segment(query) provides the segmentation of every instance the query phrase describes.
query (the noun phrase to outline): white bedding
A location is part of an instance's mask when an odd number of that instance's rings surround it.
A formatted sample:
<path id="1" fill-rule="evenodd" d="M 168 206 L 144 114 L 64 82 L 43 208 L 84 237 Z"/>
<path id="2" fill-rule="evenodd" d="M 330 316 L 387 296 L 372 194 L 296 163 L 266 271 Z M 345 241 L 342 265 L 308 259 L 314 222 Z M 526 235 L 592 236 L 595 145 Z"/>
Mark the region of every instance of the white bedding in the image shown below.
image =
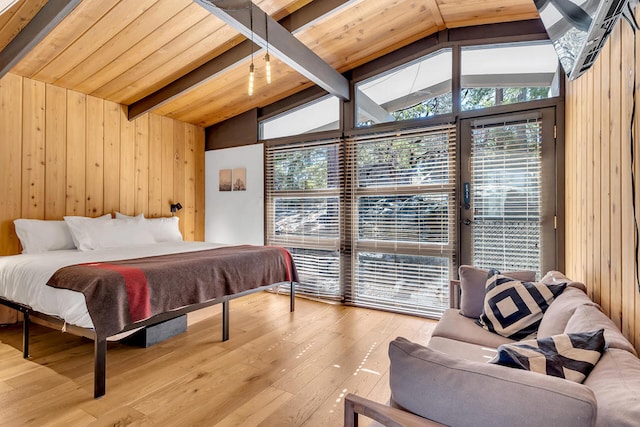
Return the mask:
<path id="1" fill-rule="evenodd" d="M 110 261 L 210 249 L 223 246 L 219 244 L 200 242 L 186 242 L 180 241 L 128 247 L 113 248 L 89 251 L 67 250 L 61 250 L 35 254 L 28 254 L 0 257 L 0 296 L 18 303 L 28 305 L 36 311 L 46 314 L 56 316 L 71 324 L 86 328 L 93 328 L 93 324 L 87 310 L 84 294 L 75 291 L 54 288 L 46 285 L 47 280 L 61 267 L 77 264 L 100 261 Z"/>

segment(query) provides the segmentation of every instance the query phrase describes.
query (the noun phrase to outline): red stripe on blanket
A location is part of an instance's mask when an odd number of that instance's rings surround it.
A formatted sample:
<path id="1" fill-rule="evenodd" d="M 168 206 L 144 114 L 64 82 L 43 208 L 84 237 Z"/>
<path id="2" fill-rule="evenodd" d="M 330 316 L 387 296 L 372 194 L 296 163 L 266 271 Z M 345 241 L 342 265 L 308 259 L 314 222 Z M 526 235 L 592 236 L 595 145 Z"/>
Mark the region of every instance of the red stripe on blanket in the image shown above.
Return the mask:
<path id="1" fill-rule="evenodd" d="M 151 317 L 151 307 L 149 289 L 147 279 L 143 271 L 137 268 L 133 268 L 125 266 L 106 263 L 92 263 L 87 266 L 113 271 L 120 274 L 124 280 L 128 299 L 129 311 L 132 323 Z"/>
<path id="2" fill-rule="evenodd" d="M 286 275 L 285 277 L 287 282 L 291 282 L 292 278 L 292 257 L 289 251 L 282 247 L 278 247 L 278 249 L 280 249 L 283 254 L 286 266 Z"/>

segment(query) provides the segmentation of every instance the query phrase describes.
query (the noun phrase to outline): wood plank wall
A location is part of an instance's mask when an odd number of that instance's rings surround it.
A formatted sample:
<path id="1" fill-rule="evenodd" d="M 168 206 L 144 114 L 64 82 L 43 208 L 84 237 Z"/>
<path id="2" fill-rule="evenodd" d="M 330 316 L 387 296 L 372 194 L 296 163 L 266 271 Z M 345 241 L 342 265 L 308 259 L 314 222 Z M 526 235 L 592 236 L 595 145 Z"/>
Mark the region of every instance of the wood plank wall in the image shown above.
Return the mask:
<path id="1" fill-rule="evenodd" d="M 170 203 L 179 202 L 185 207 L 179 213 L 181 230 L 185 240 L 204 240 L 204 128 L 149 113 L 132 122 L 127 121 L 125 108 L 118 104 L 9 73 L 0 82 L 0 256 L 20 253 L 20 246 L 12 222 L 15 218 L 60 219 L 65 215 L 97 216 L 116 211 L 131 215 L 143 213 L 148 217 L 170 216 Z"/>
<path id="2" fill-rule="evenodd" d="M 565 258 L 567 275 L 586 284 L 592 296 L 640 352 L 640 294 L 636 280 L 634 212 L 631 175 L 633 167 L 636 178 L 635 198 L 637 215 L 640 220 L 640 158 L 636 136 L 635 152 L 632 165 L 631 138 L 631 118 L 633 107 L 634 72 L 640 83 L 640 55 L 634 55 L 634 35 L 627 23 L 622 20 L 615 28 L 594 67 L 580 78 L 567 84 L 566 101 L 566 156 L 565 173 L 566 195 L 566 253 Z M 636 106 L 634 129 L 636 135 L 640 135 L 640 97 Z"/>

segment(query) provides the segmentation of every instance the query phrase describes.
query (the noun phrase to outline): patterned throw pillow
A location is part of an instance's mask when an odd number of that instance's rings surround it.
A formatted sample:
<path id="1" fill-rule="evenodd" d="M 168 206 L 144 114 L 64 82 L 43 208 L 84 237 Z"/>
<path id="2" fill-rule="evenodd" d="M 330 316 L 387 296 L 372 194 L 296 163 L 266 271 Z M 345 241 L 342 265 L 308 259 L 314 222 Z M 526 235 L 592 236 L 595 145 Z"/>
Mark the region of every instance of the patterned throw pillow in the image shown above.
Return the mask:
<path id="1" fill-rule="evenodd" d="M 485 329 L 503 336 L 516 340 L 534 338 L 543 315 L 552 301 L 563 292 L 567 285 L 566 283 L 552 284 L 519 281 L 499 274 L 494 274 L 496 270 L 491 270 L 486 284 L 483 313 L 476 322 Z"/>
<path id="2" fill-rule="evenodd" d="M 498 354 L 489 362 L 496 364 L 558 377 L 579 383 L 583 382 L 599 360 L 605 349 L 604 329 L 595 331 L 571 334 L 563 334 L 512 344 L 505 344 L 498 347 Z"/>

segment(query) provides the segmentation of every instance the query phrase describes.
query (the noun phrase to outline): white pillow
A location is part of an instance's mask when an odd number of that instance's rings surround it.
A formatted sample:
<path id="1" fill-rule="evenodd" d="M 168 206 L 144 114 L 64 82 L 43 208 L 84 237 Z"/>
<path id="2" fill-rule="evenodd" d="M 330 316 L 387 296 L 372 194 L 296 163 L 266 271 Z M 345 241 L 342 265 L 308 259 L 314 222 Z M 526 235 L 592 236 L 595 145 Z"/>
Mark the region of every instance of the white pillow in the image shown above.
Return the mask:
<path id="1" fill-rule="evenodd" d="M 171 217 L 149 218 L 144 220 L 145 225 L 146 227 L 154 237 L 155 241 L 159 243 L 162 242 L 171 242 L 182 241 L 183 237 L 179 229 L 179 218 L 175 216 Z"/>
<path id="2" fill-rule="evenodd" d="M 69 230 L 76 247 L 81 251 L 85 251 L 95 249 L 94 241 L 99 236 L 94 236 L 95 230 L 99 229 L 101 224 L 108 223 L 115 220 L 111 220 L 111 214 L 107 214 L 96 218 L 92 218 L 77 216 L 65 216 L 64 220 Z"/>
<path id="3" fill-rule="evenodd" d="M 154 237 L 144 223 L 144 219 L 135 217 L 130 219 L 115 219 L 109 222 L 101 223 L 96 227 L 91 229 L 90 236 L 92 243 L 93 249 L 101 249 L 142 245 L 151 244 L 155 243 Z"/>
<path id="4" fill-rule="evenodd" d="M 56 250 L 74 249 L 76 248 L 69 229 L 65 221 L 59 220 L 16 219 L 14 222 L 17 235 L 21 243 L 23 249 L 22 253 L 30 254 L 35 253 L 39 253 Z"/>
<path id="5" fill-rule="evenodd" d="M 145 225 L 154 237 L 156 242 L 163 242 L 182 241 L 183 239 L 179 229 L 179 217 L 145 218 L 143 213 L 136 216 L 131 216 L 116 212 L 115 215 L 116 219 L 139 219 L 145 221 Z"/>

